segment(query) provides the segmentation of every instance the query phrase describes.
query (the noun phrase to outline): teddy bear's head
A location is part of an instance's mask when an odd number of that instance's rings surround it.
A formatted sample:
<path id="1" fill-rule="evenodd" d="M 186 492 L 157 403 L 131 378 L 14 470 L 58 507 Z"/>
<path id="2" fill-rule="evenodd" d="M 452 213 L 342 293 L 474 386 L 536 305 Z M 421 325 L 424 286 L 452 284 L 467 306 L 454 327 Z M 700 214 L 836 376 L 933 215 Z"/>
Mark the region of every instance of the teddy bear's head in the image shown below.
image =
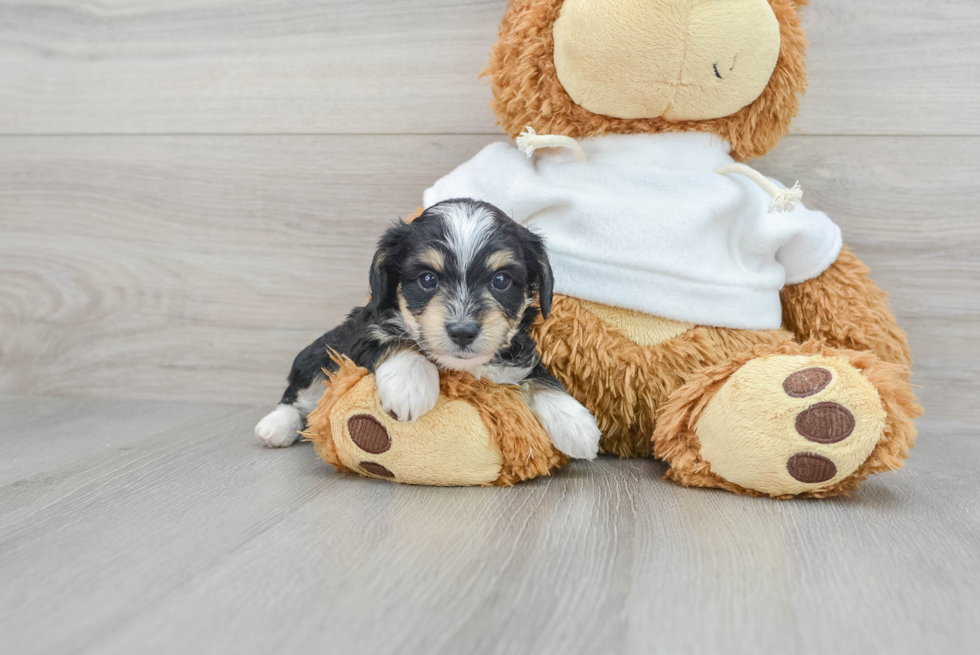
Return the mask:
<path id="1" fill-rule="evenodd" d="M 500 124 L 514 138 L 528 125 L 540 134 L 556 134 L 581 139 L 611 133 L 651 133 L 667 131 L 699 131 L 715 133 L 732 143 L 732 156 L 742 160 L 766 155 L 788 131 L 806 87 L 805 58 L 806 41 L 796 9 L 808 0 L 511 0 L 486 72 L 493 84 L 494 100 L 492 106 Z"/>

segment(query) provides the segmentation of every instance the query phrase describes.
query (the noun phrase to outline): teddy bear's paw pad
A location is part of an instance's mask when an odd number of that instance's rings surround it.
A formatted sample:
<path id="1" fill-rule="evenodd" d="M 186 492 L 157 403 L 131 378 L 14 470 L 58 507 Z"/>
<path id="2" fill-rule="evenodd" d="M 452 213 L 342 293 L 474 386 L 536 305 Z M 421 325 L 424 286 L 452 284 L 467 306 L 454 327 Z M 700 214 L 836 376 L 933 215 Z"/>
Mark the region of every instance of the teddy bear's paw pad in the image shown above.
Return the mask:
<path id="1" fill-rule="evenodd" d="M 845 406 L 832 402 L 825 402 L 816 404 L 797 415 L 795 425 L 797 432 L 807 440 L 815 443 L 828 444 L 838 443 L 851 436 L 856 426 L 856 420 L 851 412 Z"/>
<path id="2" fill-rule="evenodd" d="M 781 355 L 760 358 L 747 363 L 732 376 L 710 401 L 700 417 L 695 431 L 701 445 L 701 456 L 717 475 L 744 488 L 774 495 L 791 495 L 820 490 L 844 480 L 866 461 L 884 432 L 885 413 L 875 387 L 843 357 Z"/>
<path id="3" fill-rule="evenodd" d="M 812 396 L 826 388 L 832 380 L 832 373 L 824 368 L 814 367 L 793 373 L 784 380 L 783 388 L 787 395 L 796 398 L 804 398 Z"/>
<path id="4" fill-rule="evenodd" d="M 337 402 L 330 414 L 330 430 L 337 459 L 347 468 L 368 476 L 402 483 L 451 486 L 492 484 L 500 476 L 503 459 L 500 448 L 492 438 L 477 409 L 465 402 L 440 396 L 434 408 L 412 422 L 400 422 L 385 411 L 378 397 L 373 376 L 367 376 L 360 381 Z"/>
<path id="5" fill-rule="evenodd" d="M 366 462 L 360 462 L 359 467 L 361 469 L 368 474 L 385 478 L 394 479 L 396 475 L 382 465 L 375 462 Z"/>
<path id="6" fill-rule="evenodd" d="M 347 420 L 348 432 L 351 439 L 361 450 L 375 455 L 387 452 L 392 446 L 392 439 L 387 430 L 380 422 L 370 415 L 364 414 L 358 414 Z"/>
<path id="7" fill-rule="evenodd" d="M 816 484 L 826 482 L 834 478 L 837 474 L 837 467 L 829 458 L 813 453 L 798 453 L 789 458 L 787 469 L 790 475 L 798 481 L 807 484 Z"/>
<path id="8" fill-rule="evenodd" d="M 359 414 L 348 418 L 347 423 L 347 433 L 351 440 L 360 450 L 373 455 L 380 455 L 390 450 L 393 443 L 391 436 L 385 426 L 372 416 L 367 414 Z M 382 464 L 371 461 L 360 461 L 356 467 L 364 473 L 378 477 L 392 479 L 396 477 L 394 473 Z"/>

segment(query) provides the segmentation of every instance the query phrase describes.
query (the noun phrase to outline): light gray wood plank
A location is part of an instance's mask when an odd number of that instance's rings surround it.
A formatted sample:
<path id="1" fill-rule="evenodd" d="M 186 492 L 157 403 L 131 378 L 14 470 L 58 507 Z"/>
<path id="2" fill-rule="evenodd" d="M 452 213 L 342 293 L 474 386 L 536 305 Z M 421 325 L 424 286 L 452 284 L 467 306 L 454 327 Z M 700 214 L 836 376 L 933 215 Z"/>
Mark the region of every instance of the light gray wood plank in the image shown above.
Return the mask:
<path id="1" fill-rule="evenodd" d="M 427 185 L 478 151 L 489 139 L 483 136 L 317 137 L 145 137 L 7 138 L 0 153 L 0 232 L 0 390 L 12 393 L 178 399 L 267 404 L 277 400 L 292 356 L 365 298 L 367 268 L 375 240 L 389 221 L 414 209 Z M 979 139 L 868 137 L 791 137 L 759 167 L 786 182 L 802 181 L 808 206 L 825 210 L 842 225 L 847 239 L 870 265 L 910 335 L 917 357 L 916 376 L 928 413 L 938 417 L 980 417 L 976 390 L 980 375 L 980 225 L 976 220 Z"/>
<path id="2" fill-rule="evenodd" d="M 71 398 L 43 398 L 2 396 L 0 400 L 0 414 L 3 418 L 0 428 L 0 485 L 27 478 L 76 459 L 107 451 L 117 454 L 127 451 L 134 440 L 146 438 L 147 430 L 152 434 L 174 428 L 184 423 L 203 420 L 228 411 L 226 407 L 187 402 L 181 403 L 125 402 Z M 50 486 L 51 480 L 42 476 L 40 483 Z"/>
<path id="3" fill-rule="evenodd" d="M 121 471 L 137 469 L 158 458 L 165 456 L 176 447 L 193 447 L 203 434 L 221 433 L 230 419 L 243 411 L 241 406 L 183 402 L 127 401 L 41 397 L 13 397 L 1 396 L 0 415 L 6 425 L 17 426 L 3 435 L 3 458 L 11 460 L 0 483 L 0 530 L 24 520 L 34 513 L 63 500 L 85 488 L 93 488 Z M 252 432 L 244 431 L 241 435 L 248 438 Z"/>
<path id="4" fill-rule="evenodd" d="M 32 495 L 24 484 L 0 487 L 7 515 L 0 531 L 0 567 L 10 575 L 0 594 L 0 648 L 5 652 L 77 652 L 107 628 L 157 601 L 235 549 L 238 542 L 252 538 L 289 513 L 310 491 L 336 481 L 306 445 L 285 451 L 269 451 L 256 443 L 251 431 L 262 410 L 239 410 L 203 421 L 190 419 L 182 427 L 155 434 L 148 429 L 123 458 L 91 457 L 51 470 L 52 489 L 34 484 Z M 60 634 L 47 631 L 51 619 L 64 622 Z M 81 595 L 73 600 L 61 592 L 76 585 Z M 143 525 L 132 524 L 121 516 L 146 519 Z M 54 568 L 55 558 L 63 564 Z"/>
<path id="5" fill-rule="evenodd" d="M 800 133 L 866 135 L 978 135 L 980 128 L 980 71 L 973 64 L 980 55 L 980 41 L 974 37 L 980 27 L 980 4 L 972 0 L 943 0 L 935 3 L 912 0 L 813 0 L 801 11 L 810 44 L 808 58 L 809 89 L 795 127 Z"/>
<path id="6" fill-rule="evenodd" d="M 974 617 L 980 590 L 980 440 L 971 421 L 924 422 L 920 444 L 903 471 L 873 478 L 849 499 L 783 502 L 678 487 L 661 480 L 661 463 L 603 458 L 512 489 L 415 488 L 341 475 L 317 461 L 307 445 L 271 452 L 253 444 L 249 429 L 262 410 L 238 410 L 221 420 L 173 429 L 135 443 L 132 460 L 107 472 L 98 460 L 81 460 L 51 471 L 61 496 L 0 529 L 0 647 L 5 652 L 44 653 L 285 652 L 431 653 L 801 653 L 971 653 L 980 634 Z M 91 409 L 109 421 L 122 409 L 102 404 Z M 32 496 L 0 497 L 3 506 L 32 503 Z"/>
<path id="7" fill-rule="evenodd" d="M 475 79 L 484 67 L 506 4 L 503 0 L 326 1 L 286 0 L 272 3 L 241 0 L 112 2 L 108 4 L 41 0 L 30 3 L 2 0 L 0 4 L 0 88 L 5 89 L 0 111 L 0 134 L 103 133 L 496 133 L 495 121 L 487 106 L 491 93 L 485 82 Z M 922 2 L 915 0 L 819 0 L 802 11 L 811 43 L 810 92 L 796 127 L 806 134 L 980 134 L 980 72 L 973 62 L 980 58 L 980 5 L 972 0 Z"/>
<path id="8" fill-rule="evenodd" d="M 339 0 L 258 2 L 251 0 L 166 1 L 95 3 L 46 1 L 27 3 L 4 0 L 0 3 L 0 84 L 5 93 L 0 109 L 0 133 L 371 133 L 494 132 L 495 121 L 488 107 L 490 88 L 476 78 L 483 70 L 506 4 L 505 0 L 400 0 Z"/>

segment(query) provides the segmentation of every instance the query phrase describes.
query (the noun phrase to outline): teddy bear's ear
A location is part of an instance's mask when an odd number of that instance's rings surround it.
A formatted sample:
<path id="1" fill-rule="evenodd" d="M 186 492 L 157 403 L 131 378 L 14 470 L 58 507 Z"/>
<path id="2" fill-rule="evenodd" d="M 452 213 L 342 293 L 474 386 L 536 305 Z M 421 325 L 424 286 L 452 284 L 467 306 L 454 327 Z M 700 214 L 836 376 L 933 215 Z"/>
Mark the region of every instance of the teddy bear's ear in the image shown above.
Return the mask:
<path id="1" fill-rule="evenodd" d="M 789 130 L 806 88 L 805 58 L 806 40 L 796 9 L 806 0 L 763 0 L 771 10 L 761 11 L 756 0 L 739 0 L 770 25 L 766 37 L 768 66 L 751 93 L 743 97 L 744 103 L 699 103 L 698 97 L 688 101 L 685 108 L 674 104 L 668 83 L 652 80 L 649 86 L 640 87 L 629 73 L 631 52 L 624 52 L 620 45 L 636 39 L 610 39 L 607 47 L 590 11 L 600 18 L 604 10 L 631 29 L 643 24 L 629 21 L 627 14 L 640 6 L 648 16 L 656 8 L 621 0 L 598 3 L 581 0 L 511 0 L 485 73 L 492 82 L 494 97 L 492 107 L 500 125 L 514 139 L 529 125 L 539 134 L 555 134 L 580 139 L 613 133 L 653 133 L 667 131 L 698 131 L 716 133 L 731 143 L 733 156 L 742 161 L 767 154 Z M 563 7 L 574 13 L 583 33 L 565 37 L 562 62 L 584 67 L 589 76 L 577 89 L 563 86 L 556 60 L 555 22 L 563 18 Z M 656 70 L 659 61 L 677 66 L 664 42 L 685 31 L 684 13 L 677 10 L 678 21 L 650 21 L 649 44 L 665 53 L 662 60 L 656 52 L 636 61 L 636 70 Z M 621 98 L 634 96 L 637 88 L 648 95 L 659 91 L 664 108 L 646 113 L 640 98 L 640 112 L 631 107 L 621 113 L 612 109 Z M 704 86 L 725 75 L 738 64 L 737 75 L 748 68 L 744 50 L 735 50 L 730 66 L 712 68 L 711 62 L 692 70 L 706 72 Z M 587 70 L 588 66 L 600 66 L 606 61 L 616 61 L 615 78 L 630 88 L 617 87 L 603 71 Z M 588 52 L 575 50 L 583 43 L 582 36 L 592 39 L 589 46 L 607 57 L 590 57 Z M 669 9 L 674 1 L 680 10 L 681 0 L 659 0 L 655 3 Z M 595 88 L 587 88 L 591 80 L 599 80 Z M 710 56 L 711 47 L 699 54 Z M 745 34 L 744 25 L 734 35 Z"/>

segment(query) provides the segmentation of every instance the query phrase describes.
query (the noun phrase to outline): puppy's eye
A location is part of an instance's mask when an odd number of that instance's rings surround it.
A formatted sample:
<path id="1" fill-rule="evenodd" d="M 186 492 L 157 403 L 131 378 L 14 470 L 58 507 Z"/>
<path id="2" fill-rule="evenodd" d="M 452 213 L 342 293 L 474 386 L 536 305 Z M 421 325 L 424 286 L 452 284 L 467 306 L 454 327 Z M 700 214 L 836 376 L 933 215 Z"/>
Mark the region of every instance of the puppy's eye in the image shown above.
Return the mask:
<path id="1" fill-rule="evenodd" d="M 505 273 L 497 273 L 492 280 L 491 284 L 494 289 L 501 291 L 505 290 L 510 287 L 512 281 L 510 276 Z"/>
<path id="2" fill-rule="evenodd" d="M 423 289 L 430 290 L 435 289 L 438 285 L 438 279 L 436 275 L 430 272 L 425 272 L 418 279 L 418 283 Z"/>

